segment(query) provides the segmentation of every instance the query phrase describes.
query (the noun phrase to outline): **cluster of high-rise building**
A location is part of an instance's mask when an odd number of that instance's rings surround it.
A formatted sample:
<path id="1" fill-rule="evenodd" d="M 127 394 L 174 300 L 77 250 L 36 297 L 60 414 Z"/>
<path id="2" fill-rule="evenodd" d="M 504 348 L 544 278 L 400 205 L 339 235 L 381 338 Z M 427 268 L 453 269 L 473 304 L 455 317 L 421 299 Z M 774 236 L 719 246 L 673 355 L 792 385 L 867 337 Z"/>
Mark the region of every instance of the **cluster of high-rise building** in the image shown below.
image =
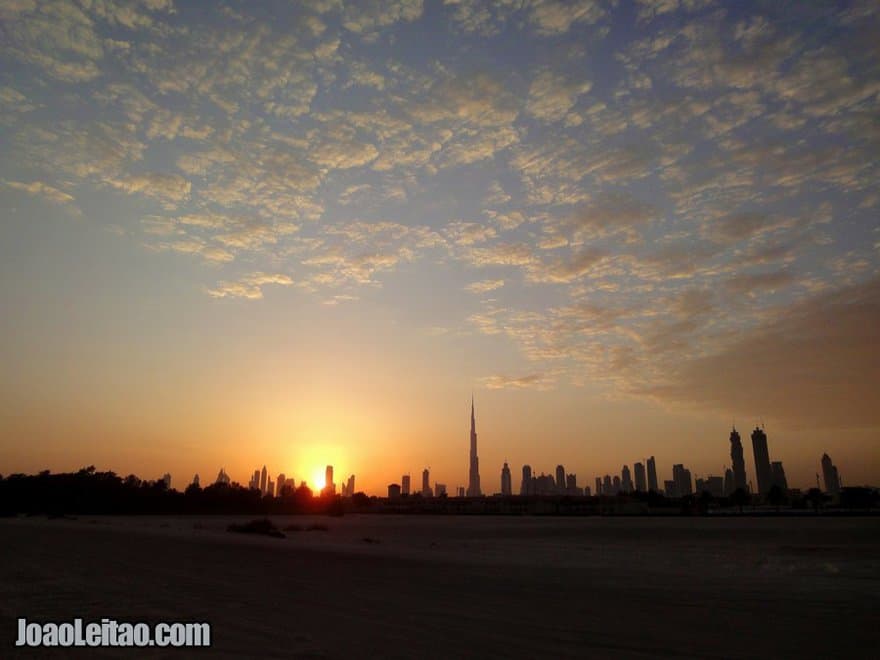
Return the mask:
<path id="1" fill-rule="evenodd" d="M 261 470 L 255 470 L 248 484 L 249 489 L 254 490 L 259 490 L 262 496 L 275 496 L 276 492 L 276 484 L 269 475 L 265 464 Z"/>
<path id="2" fill-rule="evenodd" d="M 739 433 L 734 426 L 730 434 L 731 467 L 725 467 L 724 475 L 710 475 L 694 478 L 690 470 L 682 464 L 672 465 L 672 479 L 664 480 L 662 492 L 659 487 L 655 457 L 651 456 L 643 462 L 634 463 L 631 470 L 627 464 L 622 467 L 620 475 L 606 475 L 595 478 L 595 495 L 610 496 L 634 492 L 661 492 L 668 497 L 681 497 L 706 492 L 715 497 L 728 497 L 738 490 L 766 497 L 775 486 L 784 494 L 790 491 L 782 461 L 770 461 L 767 435 L 763 427 L 756 427 L 751 435 L 757 485 L 755 490 L 747 479 L 743 447 Z M 578 487 L 576 475 L 566 473 L 562 465 L 557 466 L 555 474 L 534 474 L 531 465 L 523 465 L 519 494 L 523 496 L 548 495 L 591 495 L 590 487 Z M 821 462 L 826 493 L 833 494 L 839 493 L 841 486 L 838 472 L 828 455 L 824 453 Z M 479 484 L 474 413 L 472 401 L 471 422 L 471 453 L 470 484 Z M 512 495 L 510 469 L 506 460 L 501 470 L 501 496 Z M 463 489 L 459 489 L 459 496 L 463 495 Z"/>
<path id="3" fill-rule="evenodd" d="M 637 491 L 642 492 L 654 491 L 659 493 L 655 458 L 652 456 L 644 462 L 636 462 L 633 466 L 632 473 L 627 465 L 623 465 L 620 476 L 612 476 L 607 474 L 602 477 L 595 477 L 596 494 L 608 496 Z"/>
<path id="4" fill-rule="evenodd" d="M 542 495 L 573 495 L 578 496 L 591 494 L 589 487 L 582 488 L 577 485 L 576 474 L 566 473 L 564 466 L 560 464 L 556 466 L 555 475 L 542 473 L 534 476 L 531 465 L 523 465 L 519 494 L 523 496 Z M 502 478 L 502 495 L 509 494 L 504 492 L 504 481 Z"/>
<path id="5" fill-rule="evenodd" d="M 446 484 L 435 482 L 433 488 L 430 484 L 430 470 L 426 467 L 422 473 L 422 486 L 418 494 L 426 498 L 447 496 L 447 488 Z M 388 485 L 388 497 L 391 498 L 414 495 L 411 489 L 411 474 L 402 475 L 400 484 L 394 483 Z"/>
<path id="6" fill-rule="evenodd" d="M 763 427 L 756 427 L 751 436 L 758 490 L 753 490 L 747 480 L 743 447 L 739 433 L 734 426 L 730 435 L 731 467 L 725 467 L 724 476 L 709 475 L 695 478 L 685 464 L 673 464 L 671 480 L 664 480 L 662 493 L 668 497 L 680 497 L 707 492 L 715 497 L 727 497 L 740 489 L 747 494 L 752 492 L 765 498 L 776 485 L 784 494 L 789 489 L 782 461 L 770 461 L 767 435 Z M 624 465 L 619 476 L 606 474 L 595 479 L 595 494 L 609 496 L 634 492 L 660 492 L 655 459 L 652 455 L 644 461 L 634 463 L 631 471 L 629 465 Z M 523 465 L 519 496 L 574 495 L 591 495 L 590 486 L 580 487 L 575 474 L 567 474 L 562 464 L 556 467 L 555 474 L 534 474 L 531 465 Z M 481 495 L 474 402 L 472 398 L 470 425 L 470 454 L 468 488 L 458 487 L 457 496 L 477 497 Z M 840 483 L 836 468 L 826 453 L 821 460 L 826 489 L 830 493 L 839 492 Z M 505 460 L 500 473 L 500 495 L 509 496 L 513 494 L 510 466 Z M 410 479 L 406 475 L 404 493 L 408 493 Z"/>
<path id="7" fill-rule="evenodd" d="M 296 483 L 294 479 L 287 476 L 283 473 L 278 474 L 274 482 L 265 465 L 260 469 L 255 470 L 248 483 L 249 489 L 259 491 L 262 496 L 279 497 L 285 494 L 296 490 Z M 325 471 L 325 484 L 321 491 L 321 495 L 335 495 L 338 487 L 334 481 L 334 471 L 332 465 L 327 465 Z M 355 493 L 355 475 L 351 474 L 341 487 L 341 496 L 350 497 Z M 218 476 L 217 483 L 231 483 L 228 476 L 221 468 L 221 472 Z M 304 480 L 299 486 L 306 486 Z"/>
<path id="8" fill-rule="evenodd" d="M 654 456 L 630 465 L 623 465 L 619 475 L 606 475 L 595 478 L 595 492 L 588 486 L 578 486 L 576 474 L 567 473 L 562 463 L 556 466 L 555 474 L 535 474 L 530 465 L 524 465 L 518 494 L 522 496 L 596 495 L 607 496 L 637 492 L 660 492 L 669 497 L 681 497 L 706 492 L 715 497 L 729 497 L 737 491 L 766 497 L 775 486 L 783 493 L 788 492 L 787 478 L 781 461 L 771 461 L 767 434 L 762 426 L 756 427 L 751 434 L 757 488 L 748 480 L 741 436 L 734 426 L 729 435 L 731 466 L 725 467 L 723 476 L 693 477 L 691 471 L 682 464 L 672 465 L 672 479 L 664 480 L 661 491 Z M 457 497 L 483 497 L 480 476 L 474 398 L 471 402 L 468 485 L 455 488 Z M 281 496 L 286 488 L 295 489 L 295 481 L 280 473 L 274 482 L 263 465 L 262 470 L 255 470 L 248 486 L 264 496 Z M 822 454 L 821 463 L 825 492 L 834 495 L 841 491 L 841 479 L 828 454 Z M 418 494 L 425 498 L 447 496 L 447 486 L 439 482 L 431 486 L 429 468 L 422 471 L 422 484 Z M 415 495 L 410 474 L 403 474 L 400 482 L 388 485 L 388 498 Z M 510 465 L 505 460 L 500 473 L 500 496 L 514 495 Z M 321 492 L 326 495 L 336 495 L 333 466 L 327 465 L 325 476 L 325 485 Z M 341 486 L 341 496 L 350 497 L 355 493 L 355 478 L 352 474 Z M 229 477 L 222 468 L 217 478 L 217 483 L 230 483 Z M 170 485 L 170 474 L 162 478 Z M 197 474 L 193 483 L 199 483 Z"/>
<path id="9" fill-rule="evenodd" d="M 782 461 L 770 461 L 767 435 L 763 427 L 756 427 L 751 435 L 757 485 L 756 491 L 747 480 L 742 442 L 738 432 L 734 426 L 730 434 L 730 452 L 732 464 L 730 468 L 726 468 L 722 488 L 722 495 L 728 496 L 739 490 L 765 496 L 776 486 L 784 493 L 788 491 L 788 484 Z"/>
<path id="10" fill-rule="evenodd" d="M 662 493 L 668 497 L 681 497 L 706 492 L 716 497 L 731 496 L 738 488 L 749 494 L 752 490 L 747 480 L 743 447 L 739 433 L 734 427 L 730 434 L 730 445 L 731 467 L 725 469 L 723 477 L 710 475 L 694 478 L 690 470 L 682 464 L 673 464 L 672 469 L 672 478 L 663 482 Z M 607 475 L 596 479 L 597 494 L 612 495 L 636 491 L 645 492 L 651 491 L 659 492 L 655 461 L 653 456 L 647 460 L 647 471 L 641 462 L 634 463 L 635 483 L 630 480 L 629 466 L 623 465 L 620 477 Z M 776 484 L 784 494 L 789 489 L 783 466 L 781 461 L 770 461 L 767 436 L 763 428 L 756 427 L 751 436 L 758 484 L 756 494 L 766 496 Z"/>
<path id="11" fill-rule="evenodd" d="M 348 479 L 342 484 L 341 493 L 342 497 L 352 497 L 355 492 L 355 475 L 353 474 L 348 477 Z"/>

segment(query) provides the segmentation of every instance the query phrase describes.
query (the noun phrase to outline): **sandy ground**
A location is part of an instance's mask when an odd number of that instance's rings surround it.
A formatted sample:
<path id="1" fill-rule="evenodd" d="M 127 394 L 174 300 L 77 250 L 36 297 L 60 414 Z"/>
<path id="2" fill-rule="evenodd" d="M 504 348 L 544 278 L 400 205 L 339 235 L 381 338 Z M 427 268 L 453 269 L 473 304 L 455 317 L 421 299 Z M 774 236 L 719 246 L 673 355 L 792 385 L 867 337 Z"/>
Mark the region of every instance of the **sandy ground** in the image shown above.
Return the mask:
<path id="1" fill-rule="evenodd" d="M 75 520 L 0 519 L 0 657 L 16 657 L 13 645 L 18 615 L 37 621 L 112 618 L 131 621 L 208 620 L 212 625 L 213 649 L 201 656 L 332 658 L 638 658 L 671 657 L 716 658 L 877 657 L 880 640 L 880 518 L 832 518 L 723 519 L 347 516 L 343 518 L 273 518 L 277 525 L 321 523 L 329 530 L 291 532 L 286 540 L 230 534 L 225 526 L 250 517 L 81 517 Z M 188 657 L 193 651 L 116 649 L 100 652 L 91 649 L 90 657 Z M 46 654 L 32 649 L 21 657 Z"/>

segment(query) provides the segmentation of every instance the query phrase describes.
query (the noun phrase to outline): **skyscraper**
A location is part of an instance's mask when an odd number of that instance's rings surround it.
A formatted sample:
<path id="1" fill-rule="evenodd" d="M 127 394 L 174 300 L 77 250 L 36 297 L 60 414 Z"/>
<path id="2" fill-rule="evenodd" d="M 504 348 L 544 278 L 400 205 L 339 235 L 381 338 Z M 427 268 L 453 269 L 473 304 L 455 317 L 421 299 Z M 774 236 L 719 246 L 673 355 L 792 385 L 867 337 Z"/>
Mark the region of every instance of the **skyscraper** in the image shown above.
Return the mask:
<path id="1" fill-rule="evenodd" d="M 734 485 L 734 474 L 731 468 L 726 468 L 724 477 L 723 486 L 723 496 L 727 497 L 731 495 L 736 489 Z"/>
<path id="2" fill-rule="evenodd" d="M 732 492 L 738 489 L 748 490 L 742 444 L 740 436 L 733 426 L 730 436 L 730 452 L 732 463 L 733 480 L 732 487 Z"/>
<path id="3" fill-rule="evenodd" d="M 714 497 L 718 497 L 719 498 L 723 496 L 724 479 L 721 476 L 710 476 L 703 478 L 697 478 L 695 491 L 698 495 L 707 492 Z"/>
<path id="4" fill-rule="evenodd" d="M 433 497 L 433 492 L 430 486 L 429 479 L 430 475 L 429 470 L 425 468 L 422 474 L 422 497 Z"/>
<path id="5" fill-rule="evenodd" d="M 267 481 L 268 475 L 266 466 L 264 465 L 261 472 L 260 479 L 260 490 L 261 494 L 265 495 L 267 488 Z"/>
<path id="6" fill-rule="evenodd" d="M 682 497 L 693 494 L 693 484 L 691 474 L 682 464 L 675 464 L 673 467 L 673 479 L 678 496 Z"/>
<path id="7" fill-rule="evenodd" d="M 501 492 L 503 496 L 509 496 L 512 494 L 511 481 L 511 475 L 509 467 L 507 462 L 504 462 L 501 473 Z"/>
<path id="8" fill-rule="evenodd" d="M 600 477 L 596 477 L 595 479 L 595 483 L 596 495 L 598 496 L 603 494 L 602 481 Z"/>
<path id="9" fill-rule="evenodd" d="M 525 496 L 531 494 L 532 471 L 530 465 L 524 465 L 522 469 L 522 480 L 521 484 L 520 495 Z"/>
<path id="10" fill-rule="evenodd" d="M 479 461 L 477 451 L 477 434 L 475 426 L 475 420 L 474 403 L 472 397 L 471 423 L 470 436 L 470 456 L 469 483 L 467 493 L 468 497 L 479 497 L 482 495 L 480 486 Z"/>
<path id="11" fill-rule="evenodd" d="M 563 465 L 557 465 L 556 470 L 556 478 L 555 482 L 556 486 L 556 490 L 560 493 L 564 493 L 566 486 L 566 476 L 565 471 Z"/>
<path id="12" fill-rule="evenodd" d="M 763 429 L 756 427 L 751 435 L 755 462 L 758 491 L 760 495 L 766 495 L 772 486 L 773 482 L 772 470 L 769 455 L 767 436 Z"/>
<path id="13" fill-rule="evenodd" d="M 401 483 L 401 495 L 409 495 L 411 487 L 411 478 L 409 474 L 407 474 L 402 476 Z"/>
<path id="14" fill-rule="evenodd" d="M 647 459 L 647 466 L 648 488 L 650 491 L 659 492 L 658 481 L 657 477 L 655 460 L 654 456 Z"/>
<path id="15" fill-rule="evenodd" d="M 330 494 L 335 494 L 336 490 L 335 484 L 333 480 L 333 465 L 327 465 L 325 471 L 325 481 L 324 492 Z"/>
<path id="16" fill-rule="evenodd" d="M 608 496 L 617 494 L 616 493 L 613 488 L 612 480 L 610 476 L 606 474 L 603 478 L 602 483 L 602 488 L 601 490 L 602 494 Z"/>
<path id="17" fill-rule="evenodd" d="M 282 473 L 277 476 L 276 481 L 276 496 L 280 497 L 283 493 L 284 488 L 286 480 L 286 477 L 284 473 Z"/>
<path id="18" fill-rule="evenodd" d="M 539 477 L 533 479 L 532 493 L 540 496 L 549 495 L 553 495 L 558 492 L 556 482 L 552 475 L 546 475 L 542 473 Z"/>
<path id="19" fill-rule="evenodd" d="M 634 465 L 635 489 L 640 492 L 646 492 L 647 488 L 646 473 L 644 464 L 640 462 L 636 462 Z"/>
<path id="20" fill-rule="evenodd" d="M 824 483 L 826 492 L 830 494 L 837 494 L 840 490 L 840 481 L 837 467 L 832 462 L 830 456 L 825 452 L 822 457 L 821 462 Z"/>
<path id="21" fill-rule="evenodd" d="M 772 484 L 778 486 L 784 492 L 788 490 L 787 480 L 784 471 L 782 461 L 773 461 L 771 464 Z"/>
<path id="22" fill-rule="evenodd" d="M 627 465 L 622 466 L 621 481 L 621 491 L 625 493 L 632 492 L 633 486 L 630 469 Z"/>

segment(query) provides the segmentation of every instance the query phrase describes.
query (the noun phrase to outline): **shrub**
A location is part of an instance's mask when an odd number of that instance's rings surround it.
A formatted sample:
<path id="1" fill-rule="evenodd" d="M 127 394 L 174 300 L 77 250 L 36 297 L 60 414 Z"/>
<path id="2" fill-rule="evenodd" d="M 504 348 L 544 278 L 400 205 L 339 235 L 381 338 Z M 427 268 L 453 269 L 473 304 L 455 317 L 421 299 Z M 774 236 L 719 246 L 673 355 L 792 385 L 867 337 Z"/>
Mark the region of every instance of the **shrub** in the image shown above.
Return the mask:
<path id="1" fill-rule="evenodd" d="M 276 538 L 284 538 L 287 536 L 282 532 L 268 519 L 256 519 L 247 523 L 241 524 L 230 524 L 226 531 L 241 533 L 264 535 Z"/>

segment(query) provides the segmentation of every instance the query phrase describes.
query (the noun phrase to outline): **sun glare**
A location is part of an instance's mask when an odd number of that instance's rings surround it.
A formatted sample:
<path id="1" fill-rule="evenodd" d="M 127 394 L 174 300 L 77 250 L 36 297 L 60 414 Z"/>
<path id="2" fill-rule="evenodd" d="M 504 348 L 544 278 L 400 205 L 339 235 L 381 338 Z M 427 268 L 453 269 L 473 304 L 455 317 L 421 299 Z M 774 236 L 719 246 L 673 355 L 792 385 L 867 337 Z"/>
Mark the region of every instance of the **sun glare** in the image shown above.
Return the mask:
<path id="1" fill-rule="evenodd" d="M 312 481 L 309 485 L 315 493 L 316 492 L 321 491 L 325 485 L 325 473 L 324 468 L 314 469 Z"/>

